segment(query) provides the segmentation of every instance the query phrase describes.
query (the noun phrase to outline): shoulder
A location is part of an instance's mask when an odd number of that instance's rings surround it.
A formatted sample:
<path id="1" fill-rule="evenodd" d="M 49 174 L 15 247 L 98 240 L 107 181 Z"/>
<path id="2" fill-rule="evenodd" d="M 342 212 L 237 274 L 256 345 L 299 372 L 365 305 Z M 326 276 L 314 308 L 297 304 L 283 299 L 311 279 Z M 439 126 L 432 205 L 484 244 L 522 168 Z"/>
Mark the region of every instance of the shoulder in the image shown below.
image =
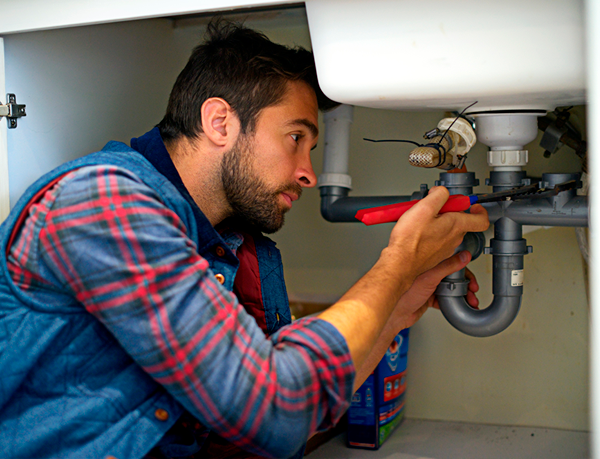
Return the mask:
<path id="1" fill-rule="evenodd" d="M 67 173 L 60 179 L 55 188 L 54 193 L 62 201 L 67 201 L 72 204 L 91 200 L 116 200 L 134 196 L 145 197 L 156 200 L 160 200 L 160 196 L 135 173 L 125 167 L 112 165 L 87 165 L 73 170 Z"/>
<path id="2" fill-rule="evenodd" d="M 115 235 L 120 232 L 129 237 L 135 233 L 135 238 L 140 239 L 145 235 L 164 234 L 165 231 L 178 237 L 183 234 L 188 234 L 186 222 L 182 220 L 177 212 L 168 205 L 159 191 L 146 184 L 140 177 L 128 169 L 120 166 L 110 165 L 87 165 L 71 171 L 64 175 L 56 185 L 44 195 L 43 207 L 46 211 L 46 230 L 53 232 L 69 229 L 77 229 L 78 234 L 88 233 L 92 236 L 111 233 Z"/>

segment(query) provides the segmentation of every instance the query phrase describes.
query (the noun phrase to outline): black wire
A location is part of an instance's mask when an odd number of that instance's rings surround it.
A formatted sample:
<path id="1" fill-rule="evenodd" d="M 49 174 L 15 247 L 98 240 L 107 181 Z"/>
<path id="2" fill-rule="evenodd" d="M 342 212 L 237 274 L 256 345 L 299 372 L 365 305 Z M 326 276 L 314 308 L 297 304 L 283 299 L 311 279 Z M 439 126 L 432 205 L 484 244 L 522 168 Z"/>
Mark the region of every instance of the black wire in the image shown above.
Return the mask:
<path id="1" fill-rule="evenodd" d="M 363 138 L 363 140 L 373 142 L 397 142 L 410 143 L 419 146 L 423 146 L 423 145 L 416 142 L 407 140 L 389 139 L 375 140 L 373 139 Z"/>
<path id="2" fill-rule="evenodd" d="M 479 102 L 477 101 L 476 101 L 471 104 L 463 109 L 456 117 L 451 124 L 444 132 L 441 137 L 438 143 L 441 143 L 447 133 L 456 121 L 463 115 L 465 111 L 477 103 Z"/>
<path id="3" fill-rule="evenodd" d="M 465 111 L 477 103 L 479 101 L 476 101 L 464 108 L 456 117 L 447 129 L 445 130 L 440 139 L 437 143 L 422 144 L 412 141 L 408 140 L 392 139 L 384 139 L 378 140 L 363 138 L 363 140 L 373 142 L 394 142 L 409 143 L 421 147 L 431 147 L 436 149 L 439 153 L 439 157 L 438 164 L 434 166 L 430 166 L 429 168 L 433 168 L 438 167 L 443 164 L 446 160 L 447 154 L 447 150 L 441 143 L 445 137 L 447 133 L 457 120 L 459 118 L 463 115 Z"/>
<path id="4" fill-rule="evenodd" d="M 438 152 L 439 156 L 438 164 L 433 166 L 430 166 L 430 168 L 433 168 L 441 166 L 446 160 L 447 151 L 445 147 L 439 143 L 430 143 L 423 146 L 428 147 L 435 148 Z M 444 150 L 442 151 L 439 150 Z"/>

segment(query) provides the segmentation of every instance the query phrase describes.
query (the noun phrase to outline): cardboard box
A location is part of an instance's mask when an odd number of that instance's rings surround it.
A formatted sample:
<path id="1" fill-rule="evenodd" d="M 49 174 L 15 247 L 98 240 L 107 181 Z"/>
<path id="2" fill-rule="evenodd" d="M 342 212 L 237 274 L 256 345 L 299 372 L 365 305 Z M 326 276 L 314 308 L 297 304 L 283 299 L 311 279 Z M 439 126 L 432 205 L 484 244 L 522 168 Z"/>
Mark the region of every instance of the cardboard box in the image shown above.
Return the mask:
<path id="1" fill-rule="evenodd" d="M 378 449 L 401 422 L 404 415 L 409 328 L 400 332 L 391 344 L 383 358 L 373 372 L 356 392 L 353 397 L 348 413 L 347 444 L 350 448 Z"/>

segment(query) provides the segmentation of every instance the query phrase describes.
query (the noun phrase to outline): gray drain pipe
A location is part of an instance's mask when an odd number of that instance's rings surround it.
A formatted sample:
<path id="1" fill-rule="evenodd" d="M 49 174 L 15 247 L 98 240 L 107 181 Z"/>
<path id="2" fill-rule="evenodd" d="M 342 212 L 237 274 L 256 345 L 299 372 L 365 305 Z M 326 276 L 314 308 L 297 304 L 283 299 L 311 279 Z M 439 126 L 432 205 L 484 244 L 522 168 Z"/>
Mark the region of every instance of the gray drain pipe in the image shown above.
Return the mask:
<path id="1" fill-rule="evenodd" d="M 514 202 L 488 203 L 484 205 L 494 226 L 494 237 L 484 252 L 493 256 L 493 301 L 487 308 L 479 310 L 471 308 L 466 301 L 468 286 L 464 269 L 447 277 L 441 282 L 436 291 L 441 310 L 446 319 L 458 330 L 475 337 L 485 337 L 494 335 L 504 330 L 512 323 L 519 311 L 523 290 L 523 277 L 524 255 L 532 252 L 522 235 L 522 225 L 583 227 L 588 226 L 588 200 L 586 196 L 577 196 L 575 190 L 570 190 L 550 198 L 533 199 Z M 350 197 L 351 179 L 348 173 L 348 161 L 350 126 L 352 122 L 352 106 L 343 105 L 324 115 L 326 127 L 323 174 L 318 178 L 321 197 L 321 212 L 324 218 L 331 222 L 357 222 L 354 216 L 359 209 L 423 198 L 428 192 L 427 185 L 421 185 L 421 190 L 409 196 L 390 196 Z M 441 173 L 436 185 L 446 186 L 452 194 L 473 195 L 473 187 L 479 184 L 473 173 Z M 491 172 L 487 183 L 495 192 L 531 183 L 523 170 L 498 170 Z M 468 233 L 456 251 L 469 250 L 473 260 L 480 255 L 485 244 L 483 233 Z M 579 174 L 543 174 L 541 187 L 547 188 L 566 181 L 579 178 Z"/>
<path id="2" fill-rule="evenodd" d="M 480 310 L 472 309 L 466 301 L 468 282 L 464 277 L 464 272 L 455 273 L 440 283 L 436 292 L 441 311 L 446 319 L 456 328 L 466 334 L 477 337 L 485 337 L 494 335 L 504 330 L 512 323 L 519 312 L 523 290 L 523 261 L 524 255 L 531 252 L 531 247 L 526 246 L 526 241 L 520 237 L 522 234 L 520 225 L 508 219 L 500 219 L 494 227 L 495 237 L 491 242 L 491 249 L 486 249 L 486 253 L 493 253 L 493 301 L 487 308 Z M 508 233 L 516 239 L 502 240 Z"/>
<path id="3" fill-rule="evenodd" d="M 492 336 L 504 330 L 512 323 L 519 312 L 523 290 L 523 256 L 531 251 L 522 237 L 522 225 L 502 216 L 496 220 L 494 227 L 494 236 L 485 252 L 493 255 L 493 301 L 487 308 L 479 310 L 471 308 L 466 301 L 468 283 L 462 270 L 444 279 L 437 288 L 436 293 L 442 315 L 458 330 L 471 336 L 480 337 Z M 472 186 L 479 184 L 472 173 L 462 174 L 447 174 L 440 174 L 440 181 L 436 183 L 447 187 L 452 194 L 472 194 Z M 496 179 L 493 190 L 499 191 L 513 187 L 524 178 L 525 172 L 496 172 L 492 174 Z M 494 203 L 496 207 L 506 207 L 510 202 Z"/>
<path id="4" fill-rule="evenodd" d="M 522 225 L 588 227 L 588 196 L 578 196 L 576 190 L 568 190 L 560 193 L 559 195 L 543 199 L 530 199 L 512 202 L 507 202 L 502 205 L 498 203 L 484 203 L 483 205 L 488 212 L 490 222 L 494 223 L 503 218 L 508 218 Z M 556 173 L 552 174 L 544 173 L 540 184 L 541 188 L 551 188 L 560 183 L 580 179 L 580 174 Z M 488 184 L 493 184 L 503 180 L 497 177 L 498 172 L 492 172 Z M 521 180 L 518 185 L 529 183 L 529 179 Z"/>
<path id="5" fill-rule="evenodd" d="M 493 255 L 493 301 L 487 308 L 479 310 L 470 307 L 465 298 L 469 281 L 465 279 L 463 270 L 445 278 L 440 284 L 436 291 L 441 311 L 446 319 L 458 330 L 471 336 L 480 337 L 492 336 L 506 329 L 514 320 L 519 312 L 523 291 L 523 278 L 524 256 L 533 250 L 522 236 L 522 225 L 575 226 L 588 226 L 588 201 L 586 196 L 577 196 L 574 189 L 550 198 L 532 199 L 514 202 L 488 203 L 484 204 L 494 228 L 494 237 L 490 242 L 490 247 L 485 249 L 484 253 Z M 492 171 L 487 184 L 492 186 L 494 192 L 516 187 L 530 182 L 524 171 Z M 472 194 L 472 187 L 479 183 L 467 174 L 456 174 L 442 173 L 437 184 L 446 186 L 452 194 Z M 541 187 L 550 188 L 559 183 L 579 179 L 579 174 L 543 174 Z"/>

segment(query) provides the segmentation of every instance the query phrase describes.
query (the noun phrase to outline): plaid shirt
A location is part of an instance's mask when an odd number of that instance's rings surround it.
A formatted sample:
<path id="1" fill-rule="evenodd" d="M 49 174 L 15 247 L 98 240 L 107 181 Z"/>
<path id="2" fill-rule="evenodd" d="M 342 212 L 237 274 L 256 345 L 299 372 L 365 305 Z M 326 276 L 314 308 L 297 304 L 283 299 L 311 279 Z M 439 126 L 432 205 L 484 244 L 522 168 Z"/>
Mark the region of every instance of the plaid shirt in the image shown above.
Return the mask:
<path id="1" fill-rule="evenodd" d="M 349 405 L 355 371 L 346 343 L 334 327 L 318 319 L 300 319 L 267 338 L 233 295 L 216 280 L 206 259 L 200 256 L 184 225 L 175 212 L 165 206 L 157 194 L 130 171 L 115 166 L 87 166 L 68 173 L 29 209 L 29 214 L 10 249 L 8 266 L 12 279 L 19 288 L 36 299 L 74 297 L 90 313 L 103 323 L 130 356 L 202 423 L 238 446 L 261 455 L 277 455 L 293 453 L 289 445 L 301 445 L 312 432 L 329 428 L 339 419 Z M 241 241 L 234 233 L 224 237 L 234 251 Z"/>

